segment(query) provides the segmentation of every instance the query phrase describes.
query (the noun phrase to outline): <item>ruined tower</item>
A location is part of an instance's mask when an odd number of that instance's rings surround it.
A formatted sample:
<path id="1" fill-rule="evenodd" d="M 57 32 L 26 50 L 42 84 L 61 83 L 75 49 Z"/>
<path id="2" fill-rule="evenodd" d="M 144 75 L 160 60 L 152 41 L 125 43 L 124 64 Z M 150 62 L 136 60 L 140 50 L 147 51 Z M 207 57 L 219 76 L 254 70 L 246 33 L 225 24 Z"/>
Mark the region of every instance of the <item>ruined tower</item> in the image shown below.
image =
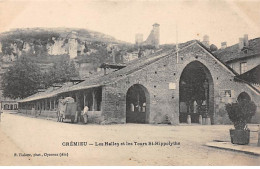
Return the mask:
<path id="1" fill-rule="evenodd" d="M 156 24 L 153 24 L 153 30 L 154 38 L 154 42 L 153 42 L 155 47 L 158 48 L 160 43 L 160 25 L 158 23 L 154 23 Z"/>
<path id="2" fill-rule="evenodd" d="M 157 47 L 155 48 L 159 48 L 160 40 L 160 25 L 158 23 L 154 23 L 156 24 L 153 24 L 153 28 L 151 32 L 146 40 L 143 44 L 146 45 L 151 45 Z"/>

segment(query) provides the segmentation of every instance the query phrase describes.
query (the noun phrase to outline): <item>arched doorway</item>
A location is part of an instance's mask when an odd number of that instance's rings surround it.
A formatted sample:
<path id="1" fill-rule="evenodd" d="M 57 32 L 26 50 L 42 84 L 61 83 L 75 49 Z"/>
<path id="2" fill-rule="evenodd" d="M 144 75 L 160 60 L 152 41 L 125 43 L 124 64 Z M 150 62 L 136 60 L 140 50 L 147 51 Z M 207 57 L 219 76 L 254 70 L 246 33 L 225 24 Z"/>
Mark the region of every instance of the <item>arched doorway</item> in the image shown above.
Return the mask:
<path id="1" fill-rule="evenodd" d="M 243 92 L 239 94 L 237 100 L 239 102 L 244 100 L 251 101 L 251 98 L 248 93 L 244 92 Z"/>
<path id="2" fill-rule="evenodd" d="M 179 85 L 179 123 L 187 123 L 187 118 L 189 114 L 191 118 L 191 123 L 199 123 L 199 117 L 201 114 L 202 118 L 210 117 L 213 124 L 214 106 L 214 91 L 213 80 L 211 75 L 207 67 L 198 61 L 193 61 L 186 66 L 183 71 L 180 78 Z"/>
<path id="3" fill-rule="evenodd" d="M 149 113 L 149 94 L 146 88 L 143 86 L 139 84 L 135 84 L 128 89 L 126 96 L 126 123 L 148 123 Z"/>
<path id="4" fill-rule="evenodd" d="M 4 105 L 4 110 L 9 110 L 9 105 L 7 104 Z"/>

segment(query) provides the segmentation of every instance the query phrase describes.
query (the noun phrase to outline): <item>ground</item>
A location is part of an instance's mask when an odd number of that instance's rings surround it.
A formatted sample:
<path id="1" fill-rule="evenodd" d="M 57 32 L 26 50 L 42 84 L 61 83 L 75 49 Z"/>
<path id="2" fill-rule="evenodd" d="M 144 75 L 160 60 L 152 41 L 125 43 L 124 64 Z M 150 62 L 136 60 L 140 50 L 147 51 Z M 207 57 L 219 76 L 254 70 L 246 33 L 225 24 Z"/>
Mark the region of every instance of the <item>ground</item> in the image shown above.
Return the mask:
<path id="1" fill-rule="evenodd" d="M 243 153 L 207 147 L 205 144 L 214 140 L 229 141 L 229 129 L 233 126 L 225 125 L 216 125 L 208 126 L 194 125 L 190 126 L 186 125 L 181 125 L 177 126 L 167 125 L 133 124 L 100 125 L 90 124 L 85 125 L 81 124 L 61 123 L 52 120 L 34 118 L 4 112 L 2 115 L 2 120 L 0 124 L 0 165 L 96 165 L 190 165 L 260 165 L 260 157 Z M 124 145 L 114 146 L 95 146 L 95 143 L 113 142 L 118 143 L 126 142 L 131 143 L 137 142 L 141 143 L 156 142 L 180 142 L 180 145 L 166 146 L 150 145 L 133 145 L 128 146 Z M 251 125 L 251 141 L 254 146 L 256 142 L 257 125 Z M 63 146 L 64 142 L 87 142 L 87 146 Z M 19 153 L 32 154 L 37 153 L 43 156 L 31 157 L 19 157 Z M 44 153 L 53 154 L 68 153 L 68 157 L 65 156 L 61 157 L 54 156 L 50 157 L 44 156 Z M 16 158 L 13 153 L 17 154 Z"/>

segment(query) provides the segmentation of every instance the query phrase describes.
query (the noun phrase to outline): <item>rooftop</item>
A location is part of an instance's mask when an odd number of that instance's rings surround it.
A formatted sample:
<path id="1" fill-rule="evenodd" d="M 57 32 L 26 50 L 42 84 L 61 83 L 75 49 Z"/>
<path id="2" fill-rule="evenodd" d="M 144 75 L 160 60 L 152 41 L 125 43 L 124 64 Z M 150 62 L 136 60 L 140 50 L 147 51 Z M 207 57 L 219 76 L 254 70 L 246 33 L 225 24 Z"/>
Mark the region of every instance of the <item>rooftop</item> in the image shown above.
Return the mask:
<path id="1" fill-rule="evenodd" d="M 259 65 L 254 68 L 240 75 L 235 76 L 235 79 L 245 81 L 253 84 L 257 84 L 260 85 L 260 65 Z"/>
<path id="2" fill-rule="evenodd" d="M 247 57 L 257 56 L 259 55 L 260 57 L 260 38 L 257 38 L 249 40 L 249 44 L 248 47 L 244 47 L 241 51 L 239 48 L 239 44 L 237 44 L 227 47 L 224 49 L 220 49 L 213 54 L 217 55 L 215 56 L 224 62 L 229 62 L 233 61 Z M 247 50 L 247 52 L 244 51 Z"/>
<path id="3" fill-rule="evenodd" d="M 55 89 L 51 88 L 43 92 L 35 94 L 24 99 L 19 101 L 20 102 L 25 102 L 42 99 L 44 98 L 48 98 L 56 96 L 59 94 L 68 92 L 72 91 L 76 91 L 91 88 L 98 87 L 106 85 L 111 84 L 123 78 L 136 71 L 141 69 L 155 62 L 176 52 L 175 47 L 171 48 L 165 49 L 160 49 L 151 55 L 139 58 L 127 63 L 125 68 L 123 68 L 106 75 L 99 74 L 86 79 L 82 82 L 78 84 L 74 85 L 70 83 L 67 84 L 58 89 Z M 193 40 L 185 43 L 179 44 L 179 51 L 193 44 L 198 44 L 204 48 L 205 50 L 209 50 L 199 42 L 195 40 Z M 214 57 L 224 64 L 227 68 L 235 74 L 233 75 L 237 75 L 232 69 L 220 60 L 214 55 L 211 55 Z"/>

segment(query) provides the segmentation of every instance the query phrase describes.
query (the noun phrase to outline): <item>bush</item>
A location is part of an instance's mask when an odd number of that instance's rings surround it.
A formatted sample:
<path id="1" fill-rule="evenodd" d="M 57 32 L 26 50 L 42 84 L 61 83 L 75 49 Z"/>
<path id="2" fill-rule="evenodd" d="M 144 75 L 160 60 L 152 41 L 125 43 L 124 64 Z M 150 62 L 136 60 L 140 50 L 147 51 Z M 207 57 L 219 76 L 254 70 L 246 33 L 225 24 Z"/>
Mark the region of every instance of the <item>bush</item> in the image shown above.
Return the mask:
<path id="1" fill-rule="evenodd" d="M 251 121 L 252 116 L 254 116 L 256 112 L 256 106 L 254 102 L 252 101 L 246 100 L 242 100 L 242 101 L 235 103 L 228 104 L 226 105 L 226 109 L 228 113 L 229 119 L 233 122 L 235 129 L 246 130 L 247 123 Z"/>

